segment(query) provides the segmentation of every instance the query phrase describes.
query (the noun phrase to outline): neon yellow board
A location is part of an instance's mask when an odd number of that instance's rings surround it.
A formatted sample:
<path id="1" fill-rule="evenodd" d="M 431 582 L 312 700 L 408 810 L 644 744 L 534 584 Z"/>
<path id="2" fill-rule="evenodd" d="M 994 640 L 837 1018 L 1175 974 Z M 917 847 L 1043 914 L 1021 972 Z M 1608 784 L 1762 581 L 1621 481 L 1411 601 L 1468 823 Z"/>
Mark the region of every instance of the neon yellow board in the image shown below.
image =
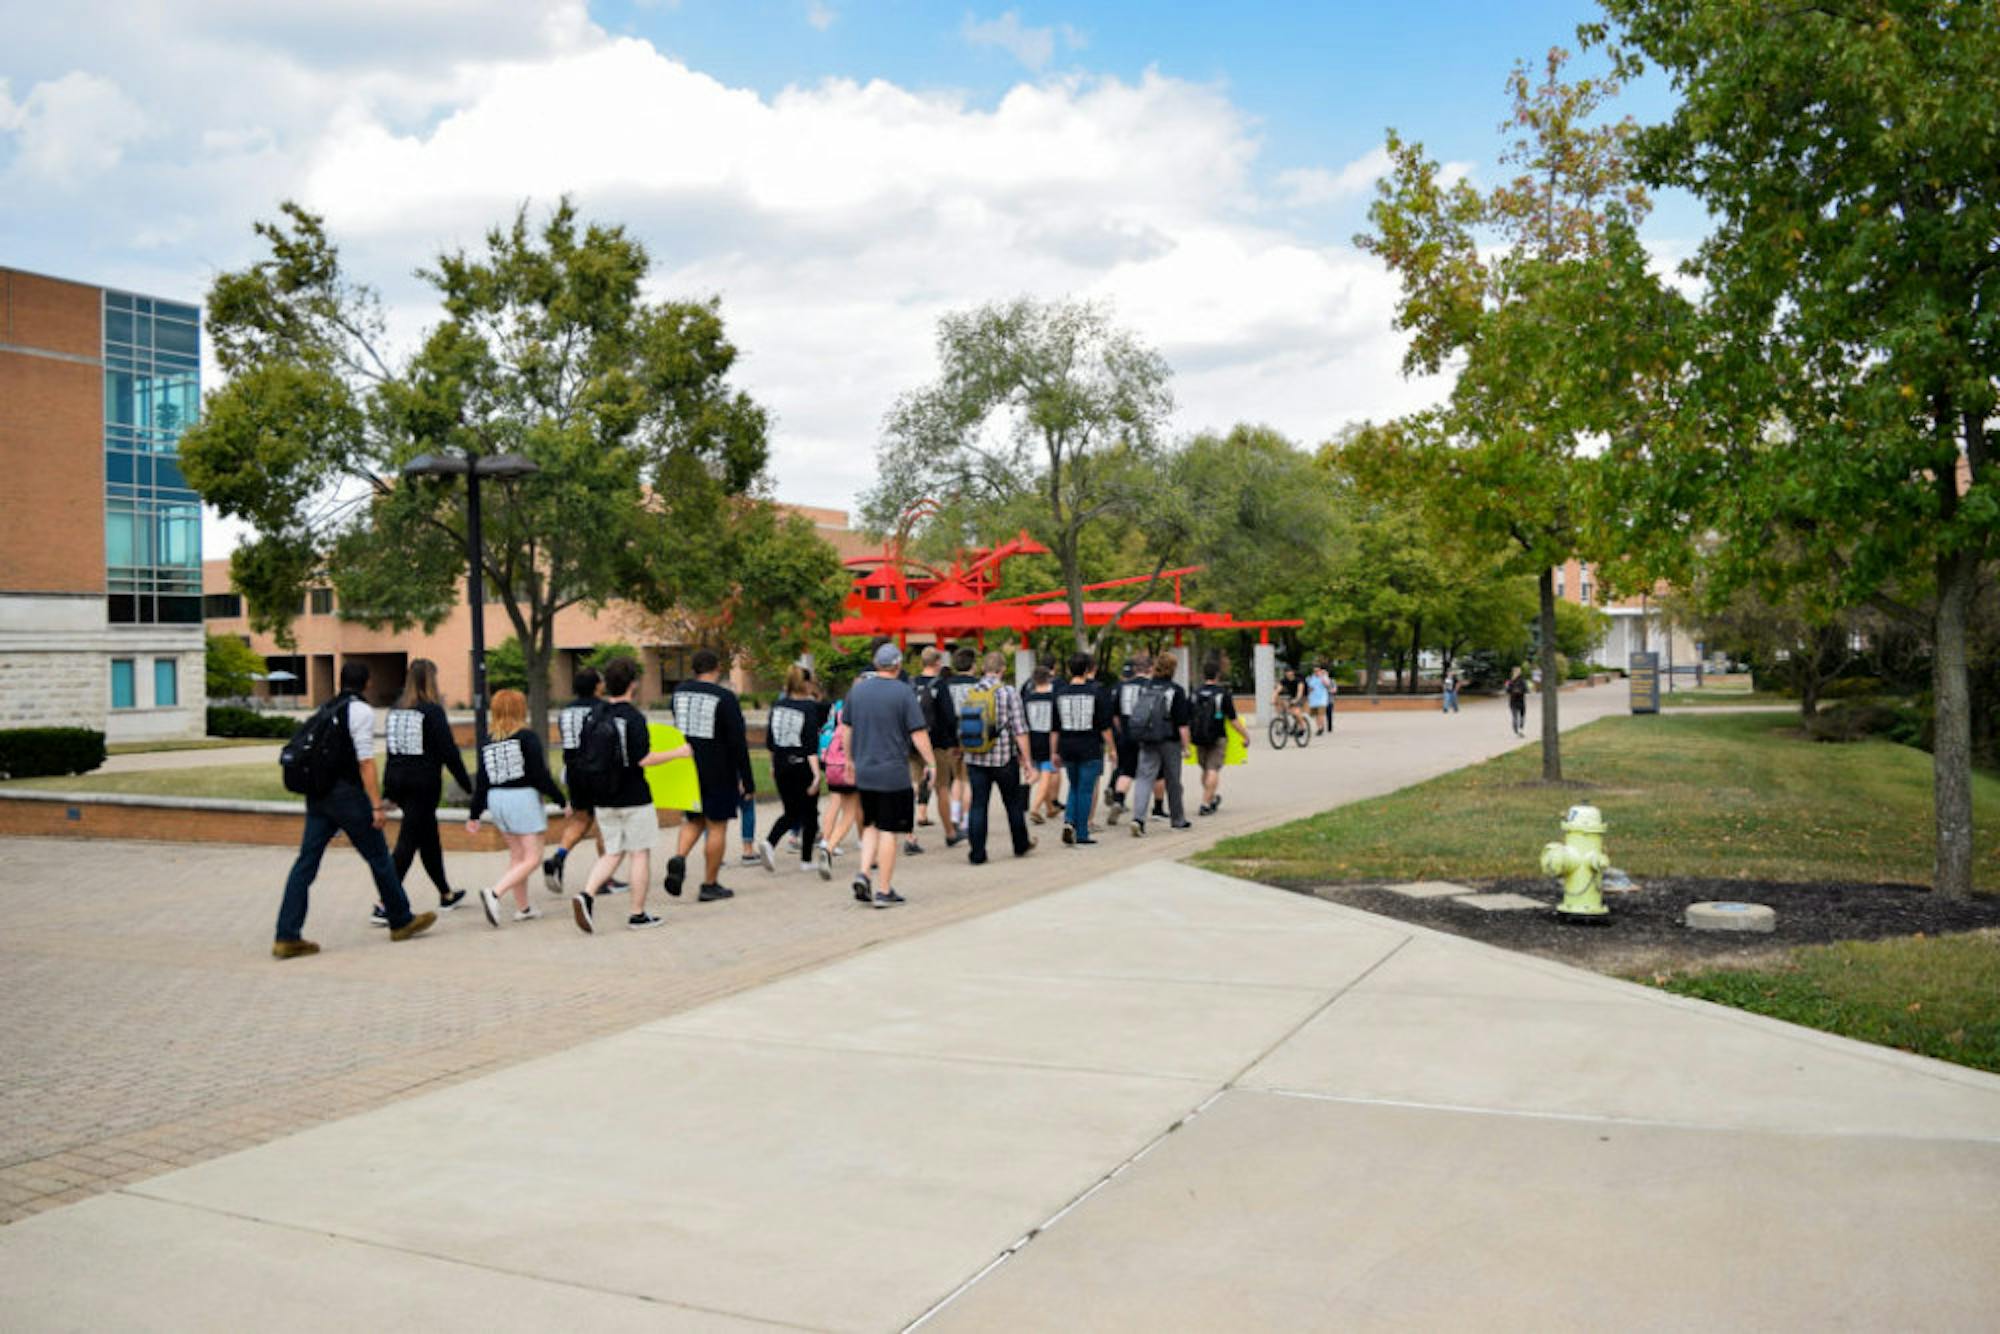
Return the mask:
<path id="1" fill-rule="evenodd" d="M 1227 745 L 1225 756 L 1225 766 L 1241 765 L 1247 761 L 1247 748 L 1243 740 L 1233 728 L 1228 728 L 1225 724 L 1225 734 Z M 1185 763 L 1192 765 L 1198 763 L 1196 748 L 1191 743 L 1186 752 Z"/>
<path id="2" fill-rule="evenodd" d="M 699 811 L 701 804 L 697 770 L 694 760 L 690 757 L 644 769 L 656 808 L 677 811 Z M 678 749 L 687 743 L 681 730 L 667 724 L 649 723 L 648 730 L 650 751 L 657 752 Z"/>

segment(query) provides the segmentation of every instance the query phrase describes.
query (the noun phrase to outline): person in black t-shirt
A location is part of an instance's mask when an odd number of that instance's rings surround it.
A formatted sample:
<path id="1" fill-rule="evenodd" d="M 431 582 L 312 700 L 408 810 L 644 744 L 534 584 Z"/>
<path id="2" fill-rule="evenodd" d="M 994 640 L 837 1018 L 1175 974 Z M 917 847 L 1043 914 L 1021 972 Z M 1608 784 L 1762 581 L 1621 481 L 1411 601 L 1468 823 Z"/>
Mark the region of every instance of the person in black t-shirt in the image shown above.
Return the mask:
<path id="1" fill-rule="evenodd" d="M 1139 748 L 1128 734 L 1125 720 L 1150 669 L 1150 661 L 1136 657 L 1124 663 L 1119 681 L 1112 691 L 1114 702 L 1114 744 L 1116 764 L 1114 778 L 1107 795 L 1107 824 L 1115 826 L 1123 815 L 1130 790 L 1136 778 Z"/>
<path id="2" fill-rule="evenodd" d="M 788 832 L 798 831 L 801 870 L 815 870 L 814 858 L 819 824 L 816 796 L 821 779 L 817 742 L 823 719 L 810 670 L 795 664 L 787 675 L 783 696 L 773 703 L 767 724 L 767 746 L 772 758 L 773 779 L 783 804 L 783 812 L 759 847 L 759 856 L 768 864 L 774 864 L 777 846 Z"/>
<path id="3" fill-rule="evenodd" d="M 1223 666 L 1220 655 L 1211 655 L 1203 664 L 1203 682 L 1190 701 L 1190 730 L 1202 776 L 1203 800 L 1197 812 L 1205 817 L 1219 809 L 1221 798 L 1219 788 L 1222 770 L 1227 761 L 1229 732 L 1233 731 L 1247 749 L 1248 737 L 1238 717 L 1233 692 L 1221 678 Z"/>
<path id="4" fill-rule="evenodd" d="M 679 897 L 684 883 L 687 856 L 698 840 L 704 840 L 705 874 L 697 896 L 702 903 L 732 897 L 734 892 L 719 884 L 720 869 L 726 852 L 730 825 L 736 819 L 739 802 L 754 796 L 755 786 L 743 714 L 735 693 L 719 684 L 721 660 L 714 650 L 703 648 L 694 653 L 691 663 L 695 679 L 681 683 L 673 694 L 675 723 L 692 748 L 698 774 L 700 810 L 690 812 L 680 832 L 677 853 L 668 860 L 665 885 L 668 895 Z"/>
<path id="5" fill-rule="evenodd" d="M 977 656 L 971 648 L 958 648 L 952 660 L 952 670 L 937 676 L 931 740 L 936 763 L 935 784 L 941 815 L 945 816 L 947 833 L 946 847 L 955 846 L 964 836 L 964 818 L 970 803 L 970 781 L 960 744 L 960 708 L 979 678 L 971 674 Z"/>
<path id="6" fill-rule="evenodd" d="M 453 910 L 466 897 L 464 890 L 451 888 L 446 878 L 436 813 L 442 799 L 442 771 L 449 770 L 460 789 L 470 793 L 472 786 L 447 717 L 439 701 L 435 663 L 420 658 L 410 662 L 401 699 L 387 716 L 385 743 L 388 758 L 382 780 L 383 798 L 400 808 L 399 832 L 392 856 L 399 880 L 406 880 L 409 868 L 419 858 L 438 892 L 440 910 Z M 388 923 L 385 907 L 376 903 L 370 924 L 386 927 Z"/>
<path id="7" fill-rule="evenodd" d="M 1063 839 L 1066 845 L 1087 845 L 1097 842 L 1090 835 L 1091 808 L 1107 750 L 1113 747 L 1112 731 L 1114 710 L 1112 694 L 1093 679 L 1095 661 L 1088 652 L 1076 652 L 1069 661 L 1070 681 L 1054 689 L 1054 751 L 1065 767 L 1069 785 Z"/>
<path id="8" fill-rule="evenodd" d="M 1137 695 L 1126 713 L 1126 723 L 1138 748 L 1138 765 L 1133 787 L 1133 837 L 1144 837 L 1147 811 L 1152 802 L 1156 782 L 1164 782 L 1168 813 L 1174 830 L 1191 827 L 1184 814 L 1181 773 L 1188 736 L 1190 714 L 1187 693 L 1172 679 L 1177 662 L 1175 655 L 1166 651 L 1153 660 L 1152 679 L 1141 687 L 1143 691 L 1166 695 L 1162 727 L 1167 734 L 1165 738 L 1145 734 L 1141 719 L 1145 708 Z"/>
<path id="9" fill-rule="evenodd" d="M 1028 796 L 1029 817 L 1038 824 L 1061 814 L 1062 808 L 1056 799 L 1060 779 L 1052 748 L 1054 725 L 1054 706 L 1053 667 L 1044 662 L 1035 668 L 1029 685 L 1020 692 L 1027 725 L 1031 763 L 1036 776 Z"/>
<path id="10" fill-rule="evenodd" d="M 598 701 L 601 677 L 597 670 L 585 666 L 573 675 L 573 701 L 558 712 L 557 721 L 566 782 L 581 740 L 583 724 Z M 598 855 L 603 853 L 603 836 L 595 828 L 593 805 L 588 796 L 572 790 L 572 813 L 564 825 L 558 846 L 543 864 L 544 885 L 551 894 L 564 893 L 563 876 L 567 856 L 586 833 L 594 833 Z M 606 886 L 610 892 L 620 892 L 629 886 L 614 879 Z"/>
<path id="11" fill-rule="evenodd" d="M 515 921 L 527 921 L 541 915 L 529 902 L 527 880 L 541 865 L 543 836 L 547 826 L 543 797 L 568 811 L 565 795 L 548 770 L 543 739 L 526 723 L 527 700 L 520 690 L 505 689 L 495 692 L 491 702 L 492 736 L 478 754 L 478 769 L 467 825 L 468 833 L 478 834 L 482 817 L 490 807 L 510 854 L 509 868 L 493 886 L 480 889 L 480 899 L 490 925 L 499 927 L 500 897 L 512 892 L 516 902 Z"/>
<path id="12" fill-rule="evenodd" d="M 649 889 L 651 852 L 658 842 L 658 816 L 644 769 L 691 756 L 692 750 L 686 745 L 665 751 L 651 751 L 647 717 L 632 702 L 641 670 L 630 657 L 616 657 L 606 664 L 603 675 L 605 715 L 617 732 L 623 761 L 608 794 L 598 794 L 594 815 L 605 848 L 590 870 L 584 889 L 570 899 L 574 922 L 585 933 L 595 933 L 595 900 L 606 891 L 621 860 L 631 859 L 631 893 L 627 929 L 640 930 L 663 926 L 663 919 L 644 910 Z"/>

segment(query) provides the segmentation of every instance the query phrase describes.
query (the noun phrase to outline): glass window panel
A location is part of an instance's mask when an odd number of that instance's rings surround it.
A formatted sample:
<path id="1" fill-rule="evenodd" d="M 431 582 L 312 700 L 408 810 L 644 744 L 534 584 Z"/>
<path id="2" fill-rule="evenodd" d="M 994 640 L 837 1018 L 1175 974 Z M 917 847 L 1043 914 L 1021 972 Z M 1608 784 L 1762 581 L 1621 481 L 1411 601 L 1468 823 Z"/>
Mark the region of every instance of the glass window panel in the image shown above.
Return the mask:
<path id="1" fill-rule="evenodd" d="M 144 554 L 144 544 L 139 536 L 140 526 L 137 521 L 137 507 L 129 502 L 113 502 L 107 505 L 106 522 L 106 559 L 109 566 L 128 567 L 151 562 Z"/>
<path id="2" fill-rule="evenodd" d="M 129 311 L 107 310 L 105 314 L 105 339 L 112 342 L 127 343 L 132 342 L 133 318 Z"/>
<path id="3" fill-rule="evenodd" d="M 105 300 L 108 308 L 127 310 L 132 309 L 132 299 L 128 294 L 107 292 Z"/>
<path id="4" fill-rule="evenodd" d="M 158 319 L 155 324 L 155 346 L 163 351 L 191 354 L 198 352 L 198 330 L 194 324 L 164 319 Z"/>
<path id="5" fill-rule="evenodd" d="M 158 621 L 168 624 L 198 624 L 201 620 L 201 598 L 197 594 L 163 596 L 158 599 Z"/>
<path id="6" fill-rule="evenodd" d="M 133 623 L 136 619 L 134 605 L 135 599 L 131 594 L 113 593 L 107 599 L 108 620 L 112 623 L 121 624 Z"/>
<path id="7" fill-rule="evenodd" d="M 136 707 L 136 672 L 135 661 L 130 659 L 112 659 L 111 664 L 111 704 L 114 709 L 131 709 Z"/>
<path id="8" fill-rule="evenodd" d="M 186 489 L 187 485 L 176 458 L 163 456 L 154 463 L 156 484 L 161 488 Z"/>
<path id="9" fill-rule="evenodd" d="M 231 593 L 209 594 L 204 597 L 204 616 L 220 619 L 241 617 L 242 611 L 240 595 Z"/>
<path id="10" fill-rule="evenodd" d="M 148 315 L 152 314 L 154 307 L 154 302 L 149 298 L 134 296 L 132 300 L 133 310 Z"/>
<path id="11" fill-rule="evenodd" d="M 128 371 L 106 370 L 106 397 L 105 412 L 107 421 L 130 426 L 138 421 L 138 408 L 135 400 L 135 376 Z"/>
<path id="12" fill-rule="evenodd" d="M 197 307 L 162 301 L 158 301 L 155 306 L 156 313 L 159 317 L 199 324 L 200 313 Z"/>
<path id="13" fill-rule="evenodd" d="M 200 516 L 198 507 L 184 504 L 165 504 L 158 507 L 159 543 L 155 565 L 198 567 L 200 562 Z"/>
<path id="14" fill-rule="evenodd" d="M 154 707 L 176 707 L 178 703 L 178 660 L 174 658 L 156 658 L 153 663 L 154 673 Z"/>
<path id="15" fill-rule="evenodd" d="M 134 343 L 141 346 L 150 346 L 154 340 L 154 322 L 150 314 L 135 314 L 134 319 Z M 137 303 L 143 305 L 150 303 Z"/>
<path id="16" fill-rule="evenodd" d="M 134 474 L 134 457 L 130 454 L 118 451 L 110 451 L 106 458 L 106 470 L 107 482 L 131 484 Z"/>
<path id="17" fill-rule="evenodd" d="M 310 613 L 316 615 L 326 615 L 331 614 L 334 608 L 334 595 L 332 589 L 312 589 L 310 593 Z"/>

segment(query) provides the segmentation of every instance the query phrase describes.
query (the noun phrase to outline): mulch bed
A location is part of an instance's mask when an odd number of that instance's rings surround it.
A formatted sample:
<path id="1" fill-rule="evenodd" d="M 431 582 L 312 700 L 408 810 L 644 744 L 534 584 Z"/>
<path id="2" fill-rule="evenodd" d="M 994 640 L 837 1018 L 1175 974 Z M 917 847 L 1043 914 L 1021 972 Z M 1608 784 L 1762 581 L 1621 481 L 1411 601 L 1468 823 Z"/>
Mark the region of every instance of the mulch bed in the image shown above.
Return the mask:
<path id="1" fill-rule="evenodd" d="M 1664 878 L 1641 882 L 1634 893 L 1604 896 L 1613 916 L 1607 925 L 1577 925 L 1557 920 L 1552 912 L 1562 895 L 1552 879 L 1513 879 L 1462 882 L 1477 892 L 1511 892 L 1547 903 L 1550 910 L 1484 911 L 1443 898 L 1415 899 L 1390 892 L 1377 883 L 1296 885 L 1288 887 L 1377 914 L 1438 929 L 1484 942 L 1604 971 L 1623 972 L 1684 962 L 1723 963 L 1754 960 L 1792 946 L 1917 934 L 1938 935 L 2000 926 L 2000 895 L 1983 895 L 1960 901 L 1942 899 L 1919 885 L 1842 882 L 1791 883 L 1697 878 Z M 1769 935 L 1696 932 L 1684 927 L 1684 909 L 1702 901 L 1740 901 L 1767 905 L 1778 913 L 1777 931 Z"/>

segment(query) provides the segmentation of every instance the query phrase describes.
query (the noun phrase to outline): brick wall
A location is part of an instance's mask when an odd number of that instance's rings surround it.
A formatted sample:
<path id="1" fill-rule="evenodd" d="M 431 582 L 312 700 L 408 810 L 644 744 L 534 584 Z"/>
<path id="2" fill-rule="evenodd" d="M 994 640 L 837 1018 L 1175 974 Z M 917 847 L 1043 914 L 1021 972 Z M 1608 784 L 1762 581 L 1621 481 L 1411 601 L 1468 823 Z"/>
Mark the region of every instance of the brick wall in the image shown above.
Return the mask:
<path id="1" fill-rule="evenodd" d="M 8 480 L 0 489 L 0 591 L 102 593 L 105 586 L 104 514 L 103 373 L 98 364 L 101 313 L 98 289 L 0 270 L 0 343 L 55 355 L 0 349 L 0 475 Z M 91 365 L 65 358 L 91 358 Z"/>

